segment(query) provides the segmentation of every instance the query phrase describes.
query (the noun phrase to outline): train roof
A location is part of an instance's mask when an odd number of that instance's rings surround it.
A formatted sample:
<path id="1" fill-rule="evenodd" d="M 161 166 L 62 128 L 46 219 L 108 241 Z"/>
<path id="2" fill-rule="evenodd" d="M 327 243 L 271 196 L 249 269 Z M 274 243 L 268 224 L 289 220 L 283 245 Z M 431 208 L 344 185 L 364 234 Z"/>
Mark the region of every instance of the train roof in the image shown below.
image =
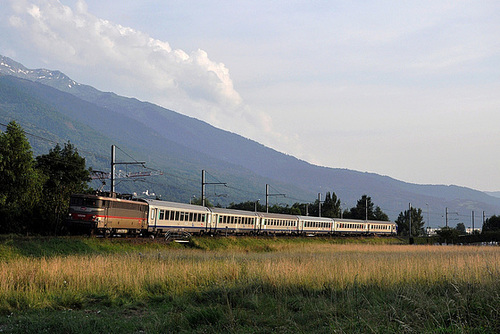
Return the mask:
<path id="1" fill-rule="evenodd" d="M 299 220 L 306 221 L 326 222 L 330 222 L 334 221 L 334 219 L 326 217 L 305 216 L 304 216 L 298 216 Z"/>
<path id="2" fill-rule="evenodd" d="M 74 197 L 81 198 L 89 198 L 103 200 L 111 201 L 124 202 L 129 202 L 133 203 L 147 205 L 140 199 L 136 199 L 127 197 L 125 198 L 116 197 L 112 197 L 104 195 L 94 194 L 71 194 L 71 197 L 76 198 Z"/>
<path id="3" fill-rule="evenodd" d="M 165 209 L 174 209 L 190 211 L 206 212 L 210 212 L 209 208 L 197 205 L 187 204 L 182 203 L 172 202 L 157 200 L 148 199 L 144 199 L 144 201 L 148 203 L 151 206 L 153 206 Z"/>
<path id="4" fill-rule="evenodd" d="M 242 210 L 230 209 L 213 207 L 209 209 L 215 213 L 226 214 L 239 215 L 244 216 L 259 217 L 258 212 L 248 211 Z"/>
<path id="5" fill-rule="evenodd" d="M 364 220 L 346 219 L 335 218 L 333 219 L 337 222 L 344 223 L 359 223 L 361 222 L 375 224 L 395 224 L 395 222 L 389 221 L 384 221 L 368 220 Z"/>
<path id="6" fill-rule="evenodd" d="M 298 216 L 296 215 L 283 214 L 273 213 L 268 213 L 258 212 L 258 215 L 261 217 L 265 218 L 280 219 L 298 219 Z"/>

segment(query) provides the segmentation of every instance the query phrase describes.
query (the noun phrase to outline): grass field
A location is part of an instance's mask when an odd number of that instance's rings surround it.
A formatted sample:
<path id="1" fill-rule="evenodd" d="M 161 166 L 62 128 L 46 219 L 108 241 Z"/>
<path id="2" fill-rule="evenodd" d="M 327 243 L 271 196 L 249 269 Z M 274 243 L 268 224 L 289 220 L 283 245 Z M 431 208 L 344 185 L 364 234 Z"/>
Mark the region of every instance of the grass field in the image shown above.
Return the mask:
<path id="1" fill-rule="evenodd" d="M 188 246 L 155 242 L 73 238 L 21 239 L 6 237 L 0 240 L 0 332 L 23 332 L 84 333 L 88 332 L 133 333 L 179 332 L 192 333 L 267 333 L 271 332 L 368 333 L 496 333 L 500 332 L 500 248 L 467 246 L 414 246 L 400 245 L 397 239 L 373 238 L 352 240 L 308 238 L 279 239 L 231 238 L 202 238 L 193 240 Z"/>

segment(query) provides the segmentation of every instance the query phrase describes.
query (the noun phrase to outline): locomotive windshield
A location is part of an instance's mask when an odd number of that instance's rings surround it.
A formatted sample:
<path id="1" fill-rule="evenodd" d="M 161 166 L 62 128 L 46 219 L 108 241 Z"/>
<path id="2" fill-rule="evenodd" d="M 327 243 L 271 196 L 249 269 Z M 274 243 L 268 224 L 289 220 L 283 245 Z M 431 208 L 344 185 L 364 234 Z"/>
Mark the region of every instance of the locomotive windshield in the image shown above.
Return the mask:
<path id="1" fill-rule="evenodd" d="M 96 207 L 94 208 L 102 207 L 102 200 L 98 199 L 90 198 L 84 197 L 86 198 L 78 197 L 71 197 L 70 201 L 70 205 L 75 206 Z"/>

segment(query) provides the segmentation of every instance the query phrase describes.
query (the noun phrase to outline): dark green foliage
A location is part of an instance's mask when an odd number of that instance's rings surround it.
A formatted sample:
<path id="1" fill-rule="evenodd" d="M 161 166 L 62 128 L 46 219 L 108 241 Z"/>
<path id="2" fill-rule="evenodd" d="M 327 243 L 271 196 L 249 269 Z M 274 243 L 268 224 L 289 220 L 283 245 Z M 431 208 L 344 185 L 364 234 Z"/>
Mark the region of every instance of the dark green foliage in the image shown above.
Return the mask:
<path id="1" fill-rule="evenodd" d="M 330 192 L 326 192 L 325 200 L 322 205 L 322 209 L 321 216 L 323 217 L 336 218 L 340 218 L 341 214 L 341 203 L 340 199 L 338 199 L 334 191 L 331 195 Z"/>
<path id="2" fill-rule="evenodd" d="M 374 208 L 374 205 L 370 196 L 364 195 L 357 201 L 357 205 L 349 210 L 344 211 L 344 218 L 363 220 L 368 219 L 366 220 L 385 221 L 389 221 L 388 216 L 378 206 Z"/>
<path id="3" fill-rule="evenodd" d="M 389 219 L 388 215 L 383 212 L 380 207 L 377 206 L 374 211 L 373 216 L 373 220 L 380 221 L 389 221 Z"/>
<path id="4" fill-rule="evenodd" d="M 89 170 L 85 168 L 85 159 L 79 155 L 75 147 L 70 143 L 66 143 L 62 149 L 58 144 L 45 155 L 38 156 L 36 159 L 36 167 L 46 176 L 43 188 L 43 203 L 39 208 L 39 213 L 44 223 L 38 227 L 38 232 L 43 233 L 59 233 L 64 219 L 68 211 L 70 195 L 74 193 L 81 193 L 88 190 L 88 183 L 90 180 L 90 174 Z"/>
<path id="5" fill-rule="evenodd" d="M 327 192 L 324 200 L 321 204 L 321 216 L 319 213 L 319 202 L 318 198 L 314 203 L 296 203 L 291 206 L 287 205 L 278 205 L 276 204 L 268 208 L 268 213 L 275 213 L 318 217 L 318 216 L 330 218 L 340 218 L 342 215 L 341 201 L 334 192 Z M 358 202 L 356 207 L 344 211 L 343 218 L 348 218 L 352 219 L 365 220 L 366 214 L 366 204 L 368 204 L 368 219 L 378 221 L 389 221 L 389 217 L 378 206 L 373 209 L 374 206 L 370 197 L 364 195 Z M 258 202 L 249 201 L 236 204 L 232 203 L 227 207 L 230 209 L 235 209 L 249 211 L 255 211 L 256 207 L 258 212 L 266 212 L 266 207 Z"/>
<path id="6" fill-rule="evenodd" d="M 8 124 L 6 132 L 0 134 L 0 233 L 58 233 L 68 210 L 70 194 L 88 190 L 87 184 L 90 180 L 89 171 L 85 167 L 85 159 L 80 156 L 72 144 L 68 143 L 62 148 L 57 144 L 48 154 L 37 157 L 36 162 L 33 158 L 31 147 L 21 127 L 14 122 Z"/>
<path id="7" fill-rule="evenodd" d="M 29 219 L 33 209 L 40 200 L 43 178 L 41 174 L 35 168 L 35 163 L 32 154 L 31 147 L 21 127 L 15 121 L 8 124 L 6 132 L 0 134 L 0 233 L 26 233 L 29 229 Z"/>
<path id="8" fill-rule="evenodd" d="M 266 209 L 265 206 L 256 201 L 247 201 L 245 202 L 239 203 L 237 204 L 233 202 L 229 204 L 228 209 L 242 210 L 247 211 L 252 211 L 265 212 Z"/>
<path id="9" fill-rule="evenodd" d="M 9 333 L 142 333 L 323 333 L 498 333 L 500 325 L 498 285 L 457 284 L 452 282 L 444 282 L 430 286 L 415 284 L 404 286 L 381 287 L 368 285 L 359 285 L 338 289 L 327 286 L 321 289 L 302 287 L 282 289 L 267 284 L 231 287 L 215 287 L 185 295 L 166 295 L 162 292 L 144 301 L 130 301 L 124 304 L 111 304 L 104 298 L 81 298 L 76 304 L 56 309 L 14 311 L 0 315 L 0 330 Z"/>
<path id="10" fill-rule="evenodd" d="M 423 228 L 425 223 L 423 220 L 422 211 L 420 208 L 415 208 L 411 207 L 411 236 L 414 237 L 426 234 L 425 233 Z M 410 209 L 400 213 L 396 222 L 398 225 L 398 234 L 404 236 L 410 236 L 409 230 L 410 232 L 409 224 L 410 226 Z"/>
<path id="11" fill-rule="evenodd" d="M 487 219 L 486 220 L 483 226 L 482 232 L 485 233 L 493 231 L 500 231 L 500 216 L 499 216 L 494 215 Z"/>
<path id="12" fill-rule="evenodd" d="M 459 232 L 460 235 L 465 235 L 466 233 L 466 228 L 464 223 L 459 223 L 457 224 L 455 229 Z"/>
<path id="13" fill-rule="evenodd" d="M 436 231 L 439 237 L 439 242 L 448 244 L 449 243 L 453 243 L 453 244 L 457 243 L 460 234 L 458 229 L 448 227 L 444 227 Z"/>

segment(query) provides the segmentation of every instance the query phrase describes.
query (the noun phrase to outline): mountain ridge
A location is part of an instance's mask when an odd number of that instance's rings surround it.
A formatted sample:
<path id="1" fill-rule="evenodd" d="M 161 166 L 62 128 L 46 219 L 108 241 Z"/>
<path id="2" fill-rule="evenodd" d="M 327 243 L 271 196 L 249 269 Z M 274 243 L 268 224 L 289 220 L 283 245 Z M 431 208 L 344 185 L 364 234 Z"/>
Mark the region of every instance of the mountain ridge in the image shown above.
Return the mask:
<path id="1" fill-rule="evenodd" d="M 292 184 L 296 190 L 309 197 L 319 192 L 334 191 L 340 198 L 351 206 L 364 194 L 371 196 L 375 204 L 387 212 L 393 220 L 398 213 L 407 209 L 410 201 L 413 206 L 431 211 L 435 218 L 430 221 L 441 220 L 441 213 L 447 207 L 459 213 L 464 217 L 470 216 L 470 210 L 485 211 L 492 213 L 500 211 L 500 200 L 485 193 L 465 187 L 440 185 L 422 185 L 404 182 L 387 176 L 345 169 L 317 166 L 267 147 L 255 141 L 214 127 L 204 122 L 138 99 L 122 97 L 114 93 L 99 91 L 93 87 L 77 83 L 61 72 L 41 69 L 33 71 L 6 57 L 0 56 L 0 75 L 13 75 L 19 78 L 39 83 L 69 94 L 98 107 L 105 119 L 121 117 L 128 117 L 128 124 L 135 122 L 135 126 L 155 134 L 158 141 L 185 148 L 191 152 L 186 159 L 194 159 L 193 155 L 200 155 L 211 161 L 214 167 L 223 169 L 227 165 L 243 168 L 250 172 L 256 179 L 260 177 L 267 182 L 277 182 L 281 185 Z M 90 122 L 86 124 L 94 128 L 99 126 Z M 237 177 L 233 170 L 231 175 Z"/>

